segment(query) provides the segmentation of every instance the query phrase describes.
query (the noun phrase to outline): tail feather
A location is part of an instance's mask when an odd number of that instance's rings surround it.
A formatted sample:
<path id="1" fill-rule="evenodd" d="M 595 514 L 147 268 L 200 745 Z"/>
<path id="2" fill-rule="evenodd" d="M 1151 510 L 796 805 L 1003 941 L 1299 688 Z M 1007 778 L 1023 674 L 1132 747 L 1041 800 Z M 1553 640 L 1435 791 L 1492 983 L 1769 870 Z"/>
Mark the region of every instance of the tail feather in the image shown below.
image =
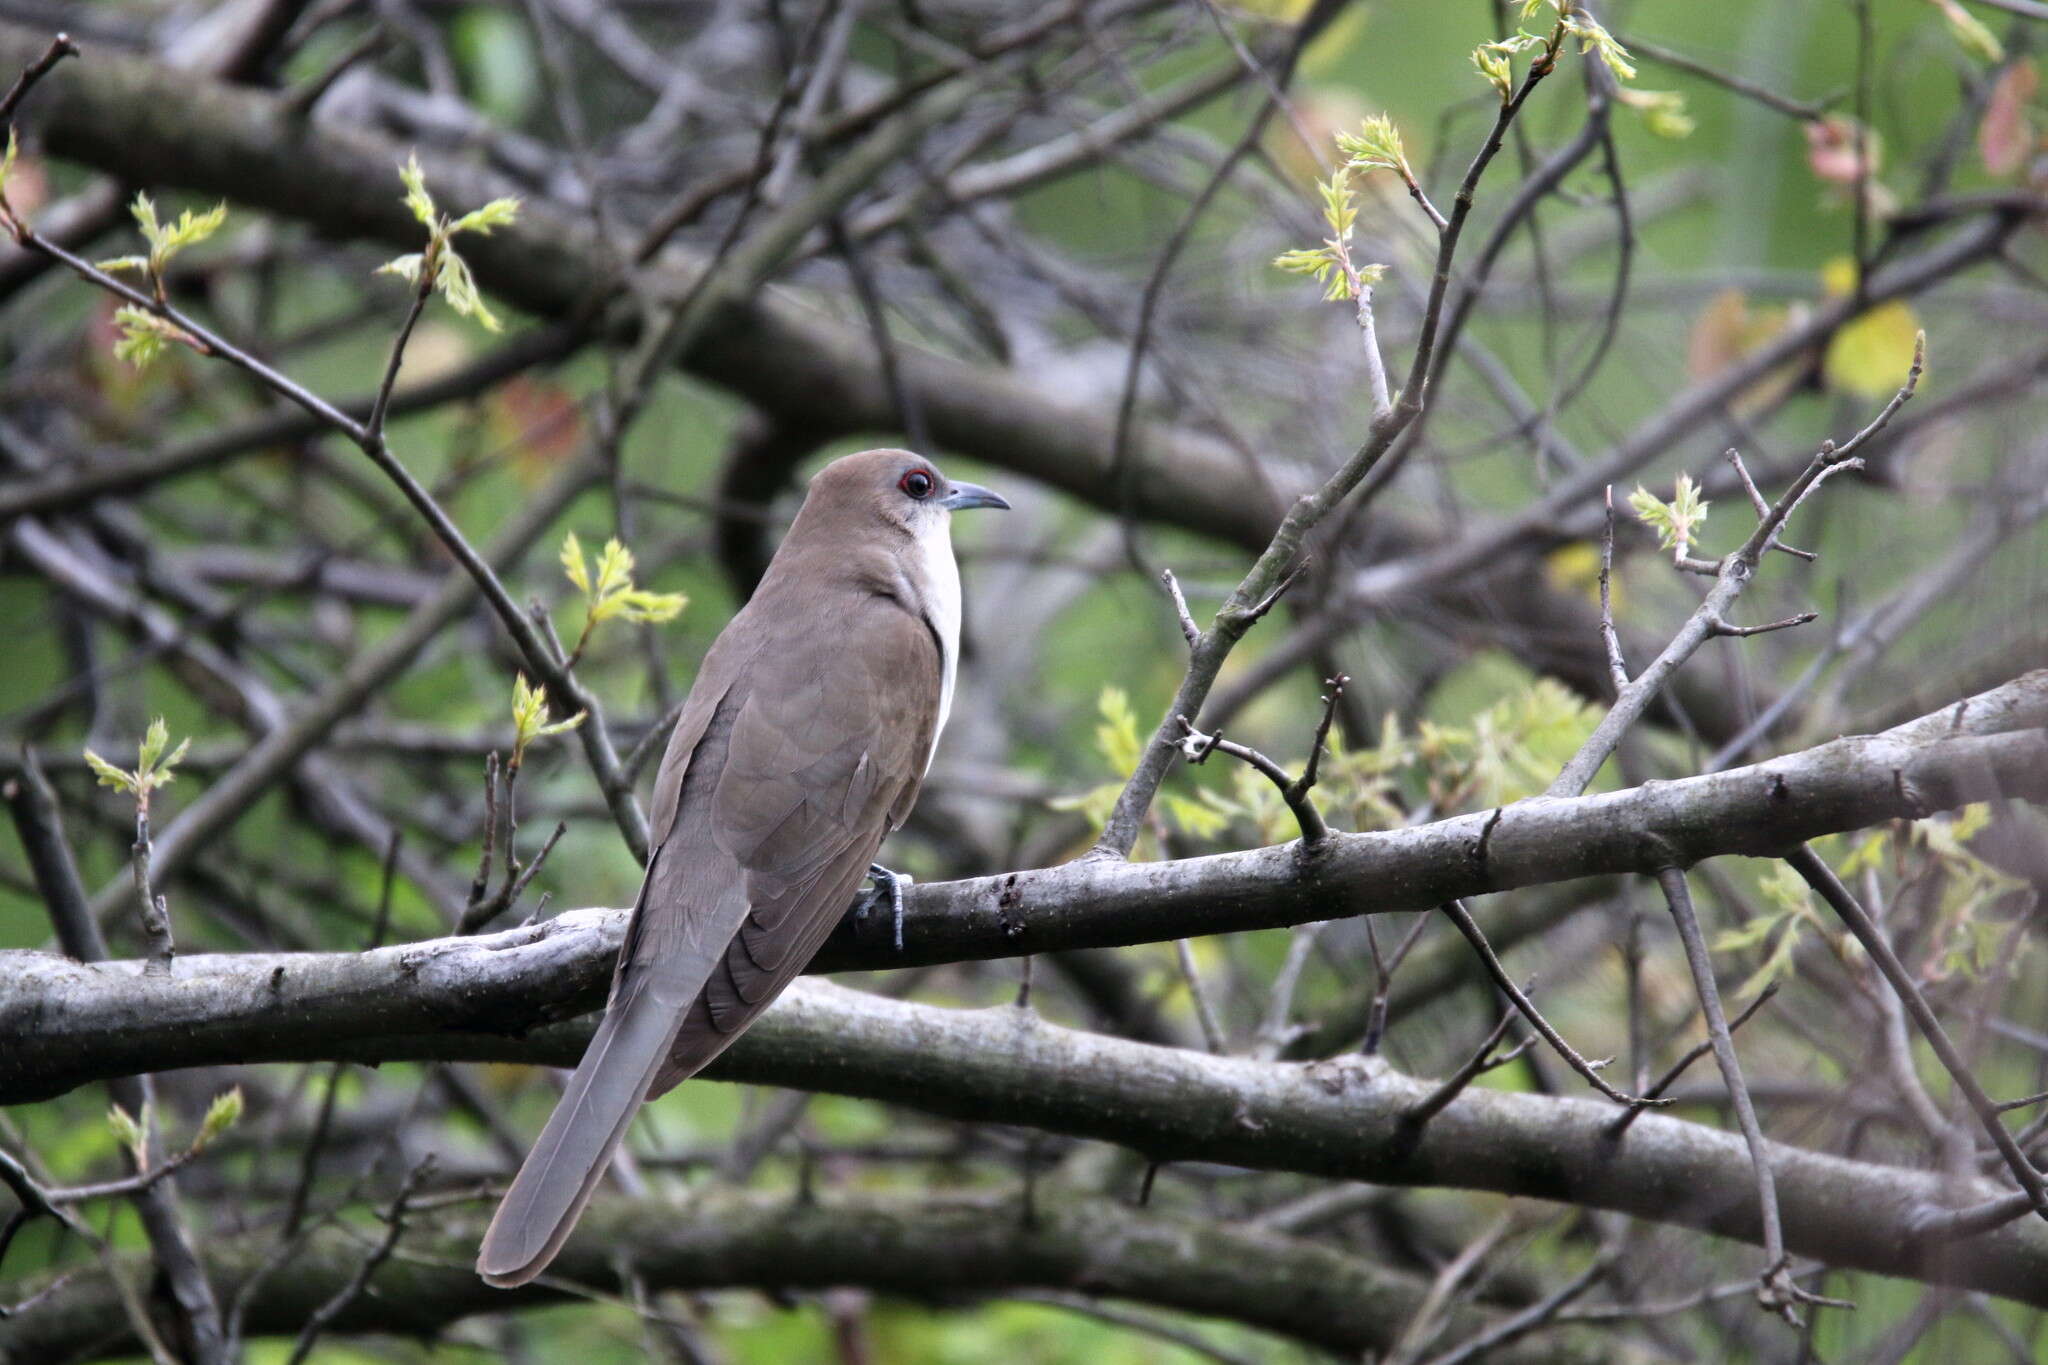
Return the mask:
<path id="1" fill-rule="evenodd" d="M 543 1131 L 511 1185 L 482 1240 L 477 1266 L 479 1274 L 494 1287 L 513 1287 L 530 1281 L 553 1259 L 594 1192 L 683 1022 L 682 1013 L 658 991 L 630 988 L 609 1010 Z"/>

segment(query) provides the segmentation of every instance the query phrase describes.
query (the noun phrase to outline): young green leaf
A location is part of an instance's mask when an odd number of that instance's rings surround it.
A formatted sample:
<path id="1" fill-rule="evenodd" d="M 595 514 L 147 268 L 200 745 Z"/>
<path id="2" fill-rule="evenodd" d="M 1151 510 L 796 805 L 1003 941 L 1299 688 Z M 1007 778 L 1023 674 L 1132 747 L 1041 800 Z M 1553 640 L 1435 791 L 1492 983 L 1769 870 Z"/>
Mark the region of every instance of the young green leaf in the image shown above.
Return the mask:
<path id="1" fill-rule="evenodd" d="M 1622 87 L 1615 92 L 1620 102 L 1642 114 L 1646 128 L 1655 136 L 1673 140 L 1689 137 L 1695 129 L 1696 123 L 1687 112 L 1684 96 L 1676 91 L 1648 91 Z"/>
<path id="2" fill-rule="evenodd" d="M 448 245 L 441 248 L 436 285 L 456 313 L 473 318 L 488 330 L 494 332 L 502 330 L 502 323 L 483 301 L 466 261 Z"/>
<path id="3" fill-rule="evenodd" d="M 1517 54 L 1547 45 L 1541 37 L 1519 30 L 1512 37 L 1479 45 L 1473 52 L 1471 58 L 1475 66 L 1494 88 L 1501 102 L 1505 104 L 1512 100 L 1514 85 L 1512 58 Z"/>
<path id="4" fill-rule="evenodd" d="M 1600 24 L 1582 11 L 1572 10 L 1562 14 L 1560 22 L 1568 32 L 1579 38 L 1581 53 L 1594 52 L 1618 80 L 1624 82 L 1634 79 L 1637 73 L 1625 48 Z"/>
<path id="5" fill-rule="evenodd" d="M 166 319 L 135 306 L 124 306 L 116 310 L 112 320 L 122 333 L 113 348 L 113 356 L 139 369 L 145 368 L 162 354 L 166 344 L 174 343 L 199 349 L 197 339 L 184 329 Z"/>
<path id="6" fill-rule="evenodd" d="M 579 541 L 572 531 L 566 539 L 559 558 L 567 576 L 585 597 L 586 621 L 573 654 L 579 655 L 594 625 L 616 618 L 645 623 L 664 623 L 674 619 L 687 606 L 687 596 L 678 593 L 662 594 L 637 587 L 633 579 L 635 560 L 630 550 L 616 538 L 609 539 L 597 558 L 594 577 Z"/>
<path id="7" fill-rule="evenodd" d="M 118 768 L 88 748 L 84 752 L 84 757 L 91 771 L 95 773 L 101 785 L 132 794 L 139 791 L 134 774 Z"/>
<path id="8" fill-rule="evenodd" d="M 566 536 L 559 558 L 569 580 L 587 597 L 591 592 L 591 585 L 580 540 L 571 530 Z"/>
<path id="9" fill-rule="evenodd" d="M 1349 287 L 1336 254 L 1330 247 L 1313 249 L 1299 249 L 1285 252 L 1274 259 L 1273 264 L 1283 271 L 1311 276 L 1326 286 L 1326 299 L 1333 300 L 1348 296 Z"/>
<path id="10" fill-rule="evenodd" d="M 425 257 L 420 253 L 411 253 L 388 261 L 378 267 L 374 273 L 396 275 L 411 284 L 417 286 Z"/>
<path id="11" fill-rule="evenodd" d="M 1318 188 L 1324 202 L 1325 218 L 1335 241 L 1348 241 L 1352 233 L 1356 217 L 1355 196 L 1348 182 L 1348 168 L 1340 166 L 1328 181 L 1319 182 Z"/>
<path id="12" fill-rule="evenodd" d="M 163 273 L 169 262 L 177 253 L 212 236 L 225 222 L 227 207 L 224 201 L 205 213 L 196 215 L 188 208 L 173 222 L 166 224 L 159 220 L 153 200 L 145 193 L 138 192 L 129 209 L 149 249 L 146 255 L 122 256 L 98 263 L 100 269 L 112 271 L 144 270 L 161 296 Z"/>
<path id="13" fill-rule="evenodd" d="M 211 237 L 225 221 L 227 206 L 223 200 L 211 210 L 196 216 L 189 209 L 182 211 L 176 223 L 162 229 L 152 243 L 165 261 L 174 253 Z"/>
<path id="14" fill-rule="evenodd" d="M 598 560 L 595 596 L 600 602 L 625 590 L 631 585 L 635 559 L 629 550 L 617 537 L 608 539 Z"/>
<path id="15" fill-rule="evenodd" d="M 1096 747 L 1114 773 L 1125 774 L 1135 769 L 1142 751 L 1136 716 L 1124 689 L 1112 685 L 1104 687 L 1098 698 L 1098 711 L 1103 720 L 1095 732 Z"/>
<path id="16" fill-rule="evenodd" d="M 679 593 L 662 594 L 635 588 L 620 594 L 618 600 L 622 604 L 619 613 L 623 618 L 634 622 L 659 624 L 674 620 L 688 603 L 686 595 Z"/>
<path id="17" fill-rule="evenodd" d="M 1388 116 L 1381 113 L 1365 119 L 1358 134 L 1340 132 L 1335 136 L 1339 150 L 1347 159 L 1346 166 L 1351 169 L 1382 168 L 1397 171 L 1406 179 L 1411 177 L 1401 138 Z"/>
<path id="18" fill-rule="evenodd" d="M 194 1152 L 204 1149 L 241 1118 L 244 1108 L 244 1099 L 240 1087 L 236 1086 L 216 1096 L 209 1106 L 193 1144 Z"/>
<path id="19" fill-rule="evenodd" d="M 417 160 L 416 153 L 409 153 L 407 161 L 398 171 L 405 190 L 402 201 L 410 210 L 418 222 L 435 230 L 440 229 L 440 218 L 436 205 L 425 185 L 424 173 Z"/>
<path id="20" fill-rule="evenodd" d="M 119 769 L 89 749 L 83 751 L 86 762 L 101 784 L 141 797 L 175 779 L 174 767 L 183 759 L 189 748 L 189 736 L 167 755 L 168 731 L 162 717 L 157 717 L 152 722 L 138 748 L 138 763 L 134 770 Z"/>
<path id="21" fill-rule="evenodd" d="M 1641 520 L 1660 535 L 1660 548 L 1672 550 L 1678 558 L 1687 554 L 1707 516 L 1709 502 L 1700 496 L 1700 489 L 1688 475 L 1681 474 L 1677 481 L 1673 500 L 1667 504 L 1640 486 L 1630 495 L 1629 504 Z"/>
<path id="22" fill-rule="evenodd" d="M 1966 51 L 1988 63 L 1999 63 L 2004 60 L 2005 52 L 2001 41 L 1988 27 L 1962 7 L 1958 0 L 1931 0 L 1941 12 L 1953 39 Z"/>
<path id="23" fill-rule="evenodd" d="M 488 236 L 495 227 L 511 225 L 515 221 L 522 202 L 518 199 L 508 197 L 492 200 L 481 207 L 454 220 L 448 227 L 449 234 L 471 231 Z"/>
<path id="24" fill-rule="evenodd" d="M 146 1133 L 151 1117 L 150 1107 L 145 1103 L 139 1120 L 117 1103 L 110 1107 L 107 1117 L 108 1126 L 119 1143 L 129 1154 L 137 1171 L 147 1170 L 148 1156 Z"/>
<path id="25" fill-rule="evenodd" d="M 1510 61 L 1498 44 L 1482 44 L 1472 51 L 1471 60 L 1479 72 L 1493 87 L 1502 103 L 1506 104 L 1513 96 L 1513 76 Z"/>
<path id="26" fill-rule="evenodd" d="M 533 741 L 574 729 L 583 722 L 587 714 L 581 711 L 562 721 L 550 721 L 545 688 L 531 685 L 522 672 L 516 676 L 512 711 L 515 727 L 515 744 L 509 768 L 516 772 L 523 760 L 524 752 Z"/>
<path id="27" fill-rule="evenodd" d="M 414 153 L 398 171 L 405 190 L 402 200 L 418 221 L 429 229 L 426 251 L 398 257 L 381 265 L 375 273 L 394 274 L 419 289 L 423 272 L 432 271 L 426 286 L 441 294 L 458 314 L 474 318 L 489 331 L 500 331 L 503 325 L 483 300 L 467 262 L 455 250 L 451 239 L 461 231 L 487 235 L 495 228 L 516 222 L 520 204 L 516 198 L 498 198 L 452 221 L 441 214 L 425 184 L 424 174 Z"/>

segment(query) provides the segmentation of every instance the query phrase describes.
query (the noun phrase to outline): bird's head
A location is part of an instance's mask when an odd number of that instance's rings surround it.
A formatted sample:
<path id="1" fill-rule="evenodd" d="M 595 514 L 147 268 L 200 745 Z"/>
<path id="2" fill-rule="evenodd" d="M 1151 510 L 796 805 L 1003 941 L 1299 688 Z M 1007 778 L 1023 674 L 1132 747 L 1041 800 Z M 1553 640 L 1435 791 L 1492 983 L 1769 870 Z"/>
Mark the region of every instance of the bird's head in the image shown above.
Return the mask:
<path id="1" fill-rule="evenodd" d="M 875 518 L 887 527 L 918 539 L 947 533 L 951 512 L 979 507 L 1008 508 L 1007 500 L 979 485 L 948 480 L 928 458 L 902 449 L 876 449 L 845 456 L 826 465 L 812 478 L 802 516 L 814 512 Z"/>

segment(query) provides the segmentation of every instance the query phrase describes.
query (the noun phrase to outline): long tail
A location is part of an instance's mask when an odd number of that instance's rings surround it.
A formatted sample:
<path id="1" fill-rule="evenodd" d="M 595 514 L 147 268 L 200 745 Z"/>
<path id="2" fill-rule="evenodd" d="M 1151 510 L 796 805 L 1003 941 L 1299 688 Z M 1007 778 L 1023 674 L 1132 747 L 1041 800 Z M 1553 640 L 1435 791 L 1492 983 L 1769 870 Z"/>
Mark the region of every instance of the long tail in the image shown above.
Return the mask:
<path id="1" fill-rule="evenodd" d="M 639 983 L 616 997 L 540 1136 L 518 1172 L 482 1240 L 476 1269 L 487 1283 L 512 1288 L 533 1279 L 555 1257 L 591 1197 L 665 1058 L 683 1019 L 673 1001 Z"/>

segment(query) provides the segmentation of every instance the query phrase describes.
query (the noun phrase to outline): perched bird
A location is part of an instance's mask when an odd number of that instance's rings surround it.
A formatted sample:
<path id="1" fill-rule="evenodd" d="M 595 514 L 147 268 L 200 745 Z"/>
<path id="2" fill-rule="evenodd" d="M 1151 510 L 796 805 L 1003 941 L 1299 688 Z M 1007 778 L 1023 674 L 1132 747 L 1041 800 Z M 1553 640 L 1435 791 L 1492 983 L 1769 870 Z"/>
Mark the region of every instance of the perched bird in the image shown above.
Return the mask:
<path id="1" fill-rule="evenodd" d="M 493 1286 L 516 1287 L 542 1272 L 571 1232 L 641 1103 L 699 1071 L 736 1039 L 814 956 L 872 871 L 878 892 L 895 898 L 900 943 L 901 892 L 894 875 L 872 862 L 884 837 L 901 825 L 913 806 L 950 707 L 957 668 L 961 595 L 950 539 L 952 511 L 1009 504 L 983 487 L 946 480 L 929 460 L 908 451 L 881 448 L 839 458 L 814 476 L 801 509 L 752 597 L 710 647 L 674 729 L 655 786 L 651 823 L 654 845 L 618 962 L 606 1015 L 484 1236 L 476 1268 Z"/>

